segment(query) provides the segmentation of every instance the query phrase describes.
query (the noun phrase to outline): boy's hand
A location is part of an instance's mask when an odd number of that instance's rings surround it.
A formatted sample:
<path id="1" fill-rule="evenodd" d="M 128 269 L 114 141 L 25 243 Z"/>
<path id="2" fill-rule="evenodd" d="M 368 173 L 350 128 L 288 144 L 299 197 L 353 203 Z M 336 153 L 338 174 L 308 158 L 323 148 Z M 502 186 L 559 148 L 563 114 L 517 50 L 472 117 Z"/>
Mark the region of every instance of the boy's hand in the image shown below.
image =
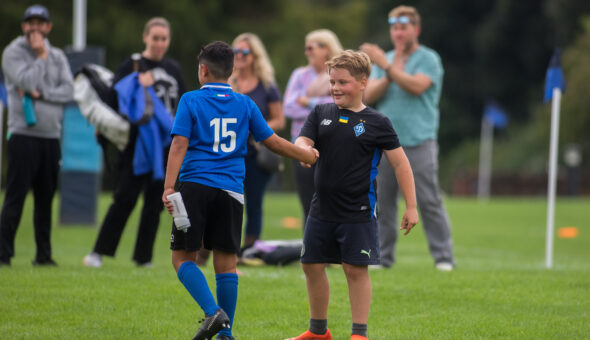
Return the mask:
<path id="1" fill-rule="evenodd" d="M 411 230 L 418 222 L 418 214 L 416 208 L 410 208 L 405 210 L 405 212 L 401 222 L 400 230 L 405 230 L 404 236 L 405 235 L 407 235 Z"/>
<path id="2" fill-rule="evenodd" d="M 305 162 L 300 162 L 301 166 L 305 168 L 311 168 L 312 165 L 316 163 L 316 162 L 319 157 L 319 152 L 317 149 L 310 146 L 299 146 L 304 149 L 311 153 L 311 158 L 314 159 L 310 162 L 309 163 Z"/>
<path id="3" fill-rule="evenodd" d="M 171 188 L 166 188 L 168 189 L 165 189 L 162 196 L 162 200 L 166 208 L 170 215 L 172 215 L 174 210 L 174 207 L 171 202 L 167 198 L 167 196 L 174 193 L 176 191 L 175 190 Z"/>

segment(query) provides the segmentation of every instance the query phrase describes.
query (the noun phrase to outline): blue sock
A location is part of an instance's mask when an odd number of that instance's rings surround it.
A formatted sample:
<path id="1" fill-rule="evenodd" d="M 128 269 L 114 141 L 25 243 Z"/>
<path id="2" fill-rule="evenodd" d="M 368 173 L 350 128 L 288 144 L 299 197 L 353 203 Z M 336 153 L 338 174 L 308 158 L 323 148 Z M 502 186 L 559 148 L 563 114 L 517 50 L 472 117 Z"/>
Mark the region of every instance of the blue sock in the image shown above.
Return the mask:
<path id="1" fill-rule="evenodd" d="M 209 288 L 205 277 L 201 271 L 194 262 L 184 262 L 180 267 L 178 271 L 178 277 L 193 298 L 203 310 L 208 317 L 214 315 L 219 307 L 215 302 L 215 300 Z"/>
<path id="2" fill-rule="evenodd" d="M 230 327 L 232 327 L 237 303 L 238 291 L 238 275 L 234 273 L 223 273 L 221 274 L 216 274 L 216 284 L 217 300 L 220 306 L 227 314 L 230 320 Z M 218 333 L 232 338 L 231 328 L 225 328 Z"/>

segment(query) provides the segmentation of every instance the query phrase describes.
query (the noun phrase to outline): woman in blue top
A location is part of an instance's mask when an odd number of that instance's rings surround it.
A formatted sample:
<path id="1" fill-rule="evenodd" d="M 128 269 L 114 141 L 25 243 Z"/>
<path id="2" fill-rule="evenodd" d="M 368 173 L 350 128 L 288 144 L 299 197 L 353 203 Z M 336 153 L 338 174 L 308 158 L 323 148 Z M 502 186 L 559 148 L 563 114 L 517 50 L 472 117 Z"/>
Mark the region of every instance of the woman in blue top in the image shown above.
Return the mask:
<path id="1" fill-rule="evenodd" d="M 230 83 L 234 91 L 248 95 L 257 105 L 270 128 L 276 132 L 282 130 L 286 124 L 282 108 L 280 94 L 275 81 L 274 71 L 265 48 L 258 36 L 252 33 L 244 33 L 237 36 L 232 44 L 234 51 L 234 71 L 230 79 Z M 245 159 L 246 175 L 244 183 L 246 214 L 245 234 L 243 248 L 251 247 L 260 237 L 262 228 L 262 209 L 263 197 L 273 173 L 260 167 L 256 161 L 258 150 L 264 146 L 256 144 L 251 138 L 248 144 L 248 151 Z"/>

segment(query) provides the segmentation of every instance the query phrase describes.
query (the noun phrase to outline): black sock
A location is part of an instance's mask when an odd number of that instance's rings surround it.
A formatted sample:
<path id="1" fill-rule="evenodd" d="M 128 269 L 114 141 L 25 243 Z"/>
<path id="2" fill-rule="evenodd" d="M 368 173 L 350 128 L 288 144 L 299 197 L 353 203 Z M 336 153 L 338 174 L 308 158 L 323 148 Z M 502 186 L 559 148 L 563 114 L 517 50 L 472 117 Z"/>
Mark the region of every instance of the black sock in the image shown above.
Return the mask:
<path id="1" fill-rule="evenodd" d="M 367 337 L 367 324 L 363 324 L 353 323 L 352 326 L 352 335 L 360 335 L 366 337 Z"/>
<path id="2" fill-rule="evenodd" d="M 312 333 L 320 335 L 323 335 L 327 330 L 327 319 L 310 319 L 309 325 L 310 325 L 309 329 Z"/>

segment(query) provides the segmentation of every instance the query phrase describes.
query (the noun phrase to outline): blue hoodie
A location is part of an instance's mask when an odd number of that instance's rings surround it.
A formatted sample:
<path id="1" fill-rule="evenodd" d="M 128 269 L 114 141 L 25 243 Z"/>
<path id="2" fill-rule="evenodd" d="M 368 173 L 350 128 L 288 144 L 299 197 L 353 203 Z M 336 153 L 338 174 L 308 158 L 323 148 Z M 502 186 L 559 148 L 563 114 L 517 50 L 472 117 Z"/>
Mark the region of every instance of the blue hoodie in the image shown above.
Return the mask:
<path id="1" fill-rule="evenodd" d="M 164 179 L 165 174 L 164 167 L 164 148 L 169 146 L 171 142 L 170 132 L 173 124 L 173 120 L 171 115 L 167 110 L 162 102 L 155 93 L 154 89 L 150 86 L 147 91 L 153 103 L 154 114 L 148 122 L 138 126 L 138 133 L 135 148 L 133 162 L 134 175 L 142 175 L 151 172 L 153 179 Z M 142 118 L 144 114 L 145 104 L 145 99 L 144 90 L 138 79 L 138 73 L 134 72 L 121 79 L 114 87 L 118 96 L 119 112 L 128 118 L 131 123 L 138 123 Z"/>

